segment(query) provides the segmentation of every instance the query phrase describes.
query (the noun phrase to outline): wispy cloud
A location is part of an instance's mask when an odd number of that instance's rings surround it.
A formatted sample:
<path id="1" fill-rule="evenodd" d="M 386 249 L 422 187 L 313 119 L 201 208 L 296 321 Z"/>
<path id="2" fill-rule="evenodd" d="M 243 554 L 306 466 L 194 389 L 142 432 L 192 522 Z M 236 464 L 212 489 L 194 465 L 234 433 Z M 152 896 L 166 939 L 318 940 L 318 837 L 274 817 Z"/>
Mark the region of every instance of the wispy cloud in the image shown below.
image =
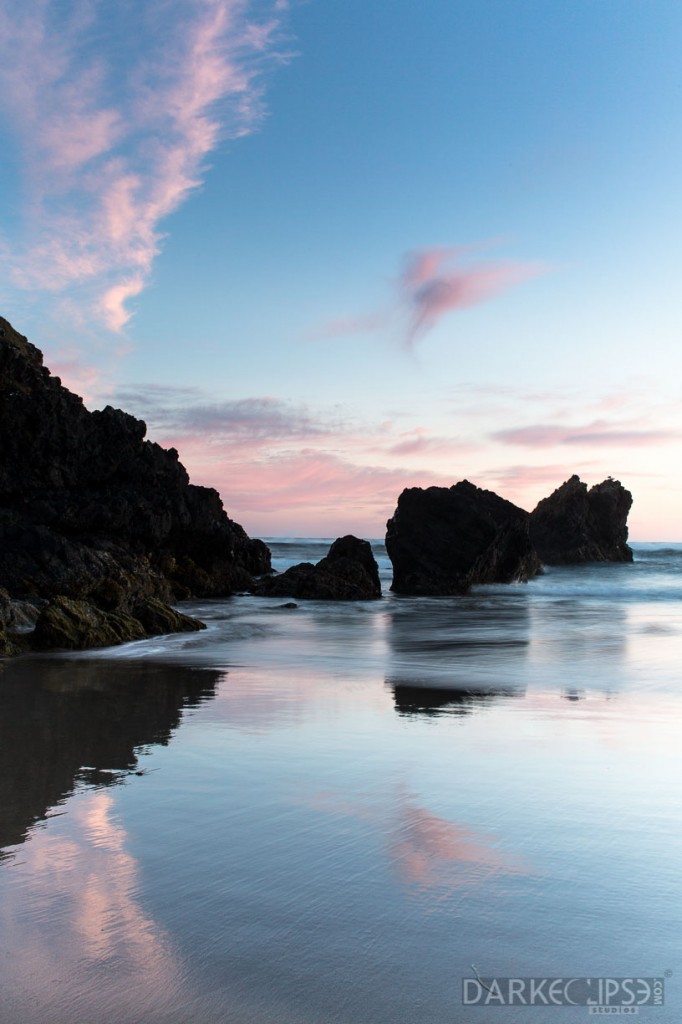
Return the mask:
<path id="1" fill-rule="evenodd" d="M 4 240 L 0 253 L 15 287 L 59 293 L 74 293 L 114 332 L 124 327 L 131 315 L 128 303 L 144 289 L 162 242 L 162 224 L 203 181 L 208 157 L 221 141 L 251 132 L 263 116 L 263 72 L 285 57 L 279 48 L 287 3 L 260 3 L 257 18 L 253 0 L 150 0 L 112 5 L 99 0 L 67 0 L 57 5 L 45 0 L 7 0 L 0 11 L 0 101 L 19 135 L 28 196 L 24 219 L 15 238 Z"/>
<path id="2" fill-rule="evenodd" d="M 387 454 L 398 456 L 432 456 L 442 454 L 459 454 L 472 452 L 480 448 L 480 443 L 472 441 L 430 435 L 426 428 L 417 427 L 412 430 L 402 433 L 399 440 L 386 449 Z"/>
<path id="3" fill-rule="evenodd" d="M 411 349 L 448 314 L 487 301 L 504 290 L 547 271 L 547 266 L 537 263 L 514 261 L 489 261 L 469 262 L 468 257 L 469 248 L 435 246 L 407 253 L 403 261 L 404 267 L 397 280 L 396 295 L 383 310 L 335 319 L 319 326 L 309 336 L 317 340 L 386 330 L 398 337 L 407 349 Z"/>
<path id="4" fill-rule="evenodd" d="M 583 426 L 568 426 L 552 424 L 538 424 L 498 431 L 491 435 L 493 439 L 509 445 L 516 445 L 534 448 L 545 448 L 563 445 L 610 447 L 651 446 L 679 439 L 680 433 L 668 430 L 639 429 L 610 424 L 602 419 Z"/>
<path id="5" fill-rule="evenodd" d="M 410 322 L 407 335 L 407 343 L 410 348 L 447 314 L 486 301 L 505 289 L 547 270 L 538 264 L 511 262 L 466 264 L 462 249 L 435 247 L 408 254 L 401 280 L 402 289 L 410 314 Z"/>
<path id="6" fill-rule="evenodd" d="M 270 396 L 218 401 L 208 398 L 199 388 L 149 386 L 116 391 L 110 399 L 135 415 L 148 421 L 153 430 L 163 436 L 170 434 L 188 439 L 200 438 L 207 444 L 237 441 L 243 446 L 249 443 L 259 449 L 265 444 L 296 441 L 302 441 L 333 436 L 343 432 L 343 425 L 331 415 L 323 416 L 314 414 L 305 406 Z"/>

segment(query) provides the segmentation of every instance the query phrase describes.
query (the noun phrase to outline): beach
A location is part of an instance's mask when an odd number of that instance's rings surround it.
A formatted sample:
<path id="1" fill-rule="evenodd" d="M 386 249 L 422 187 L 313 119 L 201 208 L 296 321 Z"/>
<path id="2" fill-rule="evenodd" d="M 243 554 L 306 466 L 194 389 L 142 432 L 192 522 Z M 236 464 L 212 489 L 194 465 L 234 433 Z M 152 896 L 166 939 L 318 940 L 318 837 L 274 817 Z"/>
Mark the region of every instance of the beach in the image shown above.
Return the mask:
<path id="1" fill-rule="evenodd" d="M 682 709 L 682 544 L 634 544 L 634 563 L 554 567 L 527 584 L 484 586 L 456 599 L 391 596 L 389 561 L 376 542 L 385 597 L 369 602 L 293 602 L 247 595 L 182 603 L 181 609 L 206 621 L 208 629 L 75 654 L 31 656 L 2 663 L 0 671 L 2 824 L 0 834 L 0 1019 L 8 1024 L 185 1024 L 404 1024 L 467 1022 L 583 1021 L 590 1008 L 464 1003 L 466 978 L 664 978 L 664 1004 L 639 1006 L 639 1021 L 676 1024 L 681 1020 L 679 911 L 682 904 L 679 722 Z M 330 540 L 268 539 L 276 569 L 323 557 Z"/>

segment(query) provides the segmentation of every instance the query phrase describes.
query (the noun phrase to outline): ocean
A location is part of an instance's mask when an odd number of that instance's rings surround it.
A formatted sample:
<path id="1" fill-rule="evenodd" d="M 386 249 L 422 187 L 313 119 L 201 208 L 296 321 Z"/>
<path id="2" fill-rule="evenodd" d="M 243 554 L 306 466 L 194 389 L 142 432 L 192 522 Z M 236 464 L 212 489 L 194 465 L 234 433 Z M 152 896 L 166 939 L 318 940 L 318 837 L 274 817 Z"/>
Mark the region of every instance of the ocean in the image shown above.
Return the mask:
<path id="1" fill-rule="evenodd" d="M 644 1024 L 682 1024 L 682 544 L 636 544 L 634 564 L 553 568 L 528 584 L 480 587 L 460 598 L 409 598 L 390 595 L 390 567 L 383 544 L 376 544 L 385 598 L 367 603 L 288 602 L 247 596 L 182 604 L 209 624 L 206 632 L 153 639 L 95 652 L 31 657 L 0 663 L 0 1021 L 5 1024 L 544 1024 L 584 1021 L 596 1014 L 636 1016 Z M 323 557 L 332 540 L 270 539 L 276 568 Z"/>

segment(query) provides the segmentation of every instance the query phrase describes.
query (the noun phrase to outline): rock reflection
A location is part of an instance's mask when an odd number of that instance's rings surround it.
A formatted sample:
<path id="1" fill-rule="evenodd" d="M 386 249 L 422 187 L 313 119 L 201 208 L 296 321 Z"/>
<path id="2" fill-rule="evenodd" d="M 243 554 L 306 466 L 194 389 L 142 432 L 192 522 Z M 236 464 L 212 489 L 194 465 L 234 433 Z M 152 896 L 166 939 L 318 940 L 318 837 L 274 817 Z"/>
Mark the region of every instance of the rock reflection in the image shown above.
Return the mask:
<path id="1" fill-rule="evenodd" d="M 502 695 L 511 695 L 525 689 L 530 641 L 528 608 L 524 593 L 515 590 L 504 596 L 497 593 L 450 599 L 425 599 L 414 602 L 395 602 L 386 629 L 389 667 L 385 682 L 394 690 L 396 710 L 409 713 L 416 710 L 435 713 L 446 705 L 461 708 L 461 714 Z"/>
<path id="2" fill-rule="evenodd" d="M 628 609 L 614 602 L 571 598 L 561 598 L 537 603 L 532 609 L 532 624 L 534 633 L 537 637 L 537 656 L 553 662 L 564 660 L 574 666 L 581 662 L 607 661 L 611 663 L 624 660 L 627 655 L 628 640 L 631 630 L 628 618 Z"/>
<path id="3" fill-rule="evenodd" d="M 482 690 L 441 688 L 407 684 L 387 678 L 386 683 L 393 691 L 395 711 L 400 715 L 408 717 L 414 715 L 435 717 L 443 714 L 466 715 L 481 709 L 501 699 L 523 696 L 523 691 L 516 688 L 503 688 Z"/>
<path id="4" fill-rule="evenodd" d="M 105 662 L 101 660 L 41 658 L 5 663 L 0 673 L 0 859 L 3 848 L 21 843 L 32 825 L 47 816 L 51 808 L 62 803 L 78 784 L 100 787 L 113 785 L 137 770 L 139 749 L 151 744 L 167 744 L 185 710 L 213 697 L 222 673 L 165 664 Z"/>

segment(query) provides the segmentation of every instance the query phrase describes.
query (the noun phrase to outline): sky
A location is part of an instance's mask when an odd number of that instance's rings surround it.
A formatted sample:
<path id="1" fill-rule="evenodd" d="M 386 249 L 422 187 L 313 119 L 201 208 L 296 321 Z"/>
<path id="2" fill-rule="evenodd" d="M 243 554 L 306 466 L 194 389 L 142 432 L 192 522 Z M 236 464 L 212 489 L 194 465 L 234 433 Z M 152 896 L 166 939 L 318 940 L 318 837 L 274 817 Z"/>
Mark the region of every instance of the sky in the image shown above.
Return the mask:
<path id="1" fill-rule="evenodd" d="M 194 482 L 219 489 L 229 515 L 254 536 L 381 536 L 403 488 L 472 480 L 529 510 L 575 472 L 591 486 L 611 475 L 633 492 L 631 539 L 682 541 L 682 353 L 680 321 L 682 122 L 682 6 L 675 0 L 145 0 L 2 0 L 0 18 L 0 312 L 45 353 L 45 363 L 93 409 L 112 403 L 146 420 L 150 439 L 177 449 Z"/>

